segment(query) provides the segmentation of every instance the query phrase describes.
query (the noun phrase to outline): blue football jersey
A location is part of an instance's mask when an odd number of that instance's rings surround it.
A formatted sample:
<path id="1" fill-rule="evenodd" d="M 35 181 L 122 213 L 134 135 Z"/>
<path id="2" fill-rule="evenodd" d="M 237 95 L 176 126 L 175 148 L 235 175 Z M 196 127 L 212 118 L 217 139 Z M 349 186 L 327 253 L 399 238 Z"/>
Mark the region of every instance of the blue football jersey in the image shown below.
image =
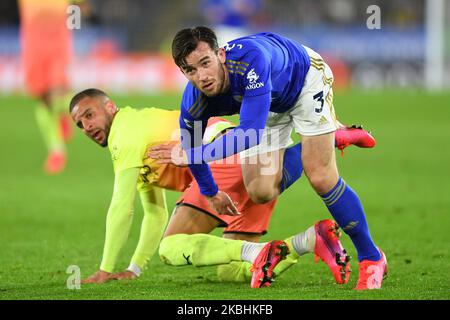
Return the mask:
<path id="1" fill-rule="evenodd" d="M 188 121 L 193 119 L 202 120 L 213 116 L 239 114 L 242 101 L 245 97 L 255 96 L 270 92 L 271 96 L 270 111 L 279 113 L 284 112 L 293 107 L 302 89 L 305 78 L 310 66 L 310 59 L 304 47 L 294 41 L 272 33 L 260 33 L 255 35 L 239 38 L 229 42 L 225 47 L 226 51 L 226 65 L 229 73 L 230 83 L 230 90 L 222 95 L 214 97 L 206 97 L 189 82 L 184 93 L 181 108 Z"/>
<path id="2" fill-rule="evenodd" d="M 223 147 L 222 156 L 203 157 L 205 145 L 195 148 L 201 144 L 200 140 L 194 141 L 196 128 L 200 124 L 203 131 L 206 126 L 207 120 L 213 116 L 240 114 L 240 123 L 237 129 L 262 131 L 270 111 L 278 113 L 286 112 L 293 107 L 301 92 L 308 71 L 310 67 L 310 58 L 304 47 L 294 41 L 272 33 L 260 33 L 231 41 L 224 47 L 226 51 L 226 64 L 230 81 L 230 87 L 228 91 L 214 97 L 207 97 L 190 83 L 186 85 L 181 104 L 180 127 L 190 133 L 189 137 L 182 133 L 183 147 L 187 150 L 191 170 L 198 183 L 203 194 L 210 195 L 218 191 L 206 162 L 223 158 L 254 146 L 254 144 L 247 143 L 240 149 L 233 143 L 234 148 L 229 148 L 226 140 L 234 139 L 232 132 L 210 144 L 215 147 Z M 193 161 L 196 154 L 201 163 Z"/>

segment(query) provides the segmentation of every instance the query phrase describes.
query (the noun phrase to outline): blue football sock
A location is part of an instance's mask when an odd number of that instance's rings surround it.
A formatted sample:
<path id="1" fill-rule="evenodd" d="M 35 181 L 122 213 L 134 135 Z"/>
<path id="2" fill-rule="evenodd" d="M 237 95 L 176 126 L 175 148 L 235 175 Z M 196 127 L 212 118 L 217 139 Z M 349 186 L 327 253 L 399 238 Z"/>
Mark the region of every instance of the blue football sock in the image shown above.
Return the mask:
<path id="1" fill-rule="evenodd" d="M 370 234 L 362 205 L 358 196 L 340 177 L 337 183 L 329 192 L 321 196 L 332 215 L 338 224 L 351 239 L 356 248 L 358 255 L 358 261 L 366 260 L 378 261 L 382 256 L 374 243 Z"/>
<path id="2" fill-rule="evenodd" d="M 283 174 L 282 179 L 280 183 L 280 194 L 288 188 L 297 180 L 301 177 L 303 169 L 301 158 L 301 143 L 299 143 L 286 149 L 284 154 L 283 167 Z"/>

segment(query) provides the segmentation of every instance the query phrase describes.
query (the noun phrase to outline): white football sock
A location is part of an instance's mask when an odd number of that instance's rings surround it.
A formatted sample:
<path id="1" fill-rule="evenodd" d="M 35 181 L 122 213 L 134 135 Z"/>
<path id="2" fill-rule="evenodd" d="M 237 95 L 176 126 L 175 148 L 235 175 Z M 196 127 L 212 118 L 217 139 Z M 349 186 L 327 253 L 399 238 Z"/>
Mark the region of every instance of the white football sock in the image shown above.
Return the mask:
<path id="1" fill-rule="evenodd" d="M 256 258 L 262 249 L 266 244 L 267 243 L 257 243 L 244 241 L 241 252 L 241 259 L 248 262 L 253 263 Z"/>
<path id="2" fill-rule="evenodd" d="M 316 227 L 312 226 L 305 231 L 296 235 L 292 238 L 292 244 L 294 248 L 294 249 L 299 256 L 303 255 L 306 253 L 314 252 L 315 245 L 316 239 L 315 228 Z"/>

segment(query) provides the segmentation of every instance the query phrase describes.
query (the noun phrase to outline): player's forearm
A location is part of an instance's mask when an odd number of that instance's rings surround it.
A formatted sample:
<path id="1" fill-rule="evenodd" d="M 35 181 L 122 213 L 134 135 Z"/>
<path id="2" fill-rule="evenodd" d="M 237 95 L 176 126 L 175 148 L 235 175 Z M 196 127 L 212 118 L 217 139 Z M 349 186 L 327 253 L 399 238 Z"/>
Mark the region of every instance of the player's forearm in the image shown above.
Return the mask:
<path id="1" fill-rule="evenodd" d="M 132 258 L 129 269 L 139 276 L 140 272 L 145 269 L 145 267 L 156 251 L 163 234 L 168 218 L 168 211 L 167 209 L 164 190 L 159 188 L 152 188 L 152 190 L 139 192 L 144 212 L 144 216 L 141 227 L 140 233 L 139 242 Z"/>
<path id="2" fill-rule="evenodd" d="M 201 149 L 203 131 L 204 133 L 204 125 L 206 125 L 206 121 L 200 122 L 194 122 L 194 120 L 190 118 L 188 114 L 183 114 L 180 118 L 181 140 L 183 149 L 187 152 L 195 150 L 192 148 L 199 145 Z M 199 185 L 202 194 L 208 196 L 213 196 L 218 193 L 218 188 L 215 182 L 210 169 L 208 165 L 201 160 L 201 153 L 200 156 L 200 162 L 197 162 L 192 154 L 192 155 L 189 167 L 192 174 Z M 189 123 L 189 126 L 186 124 Z"/>
<path id="3" fill-rule="evenodd" d="M 120 172 L 116 175 L 112 200 L 108 211 L 106 223 L 106 234 L 102 261 L 100 269 L 107 272 L 113 272 L 118 256 L 128 237 L 131 226 L 134 210 L 134 200 L 136 192 L 136 184 L 139 172 L 139 168 L 132 168 Z"/>
<path id="4" fill-rule="evenodd" d="M 208 164 L 205 163 L 201 164 L 190 164 L 189 167 L 192 174 L 198 183 L 201 194 L 207 196 L 212 196 L 216 195 L 218 191 L 218 187 L 213 177 L 212 173 Z"/>
<path id="5" fill-rule="evenodd" d="M 210 162 L 228 157 L 255 146 L 260 143 L 265 125 L 268 116 L 270 105 L 270 93 L 259 96 L 246 98 L 243 103 L 241 110 L 239 126 L 230 131 L 225 135 L 221 136 L 211 143 L 191 148 L 186 147 L 188 159 L 189 163 L 197 164 Z"/>

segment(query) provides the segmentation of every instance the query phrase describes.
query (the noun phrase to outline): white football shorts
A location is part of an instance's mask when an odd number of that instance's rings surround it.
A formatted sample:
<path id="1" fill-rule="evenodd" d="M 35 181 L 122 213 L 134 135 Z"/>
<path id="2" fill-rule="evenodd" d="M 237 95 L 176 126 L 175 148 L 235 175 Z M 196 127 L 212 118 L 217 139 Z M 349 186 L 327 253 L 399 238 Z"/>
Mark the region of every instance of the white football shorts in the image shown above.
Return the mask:
<path id="1" fill-rule="evenodd" d="M 286 148 L 293 143 L 291 138 L 292 130 L 303 136 L 314 136 L 334 132 L 339 127 L 339 123 L 336 118 L 333 105 L 333 93 L 332 89 L 333 75 L 329 66 L 325 63 L 320 55 L 308 47 L 304 46 L 310 57 L 311 67 L 307 73 L 301 93 L 293 108 L 284 113 L 279 113 L 269 112 L 268 119 L 259 145 L 241 152 L 240 157 L 245 158 Z"/>

